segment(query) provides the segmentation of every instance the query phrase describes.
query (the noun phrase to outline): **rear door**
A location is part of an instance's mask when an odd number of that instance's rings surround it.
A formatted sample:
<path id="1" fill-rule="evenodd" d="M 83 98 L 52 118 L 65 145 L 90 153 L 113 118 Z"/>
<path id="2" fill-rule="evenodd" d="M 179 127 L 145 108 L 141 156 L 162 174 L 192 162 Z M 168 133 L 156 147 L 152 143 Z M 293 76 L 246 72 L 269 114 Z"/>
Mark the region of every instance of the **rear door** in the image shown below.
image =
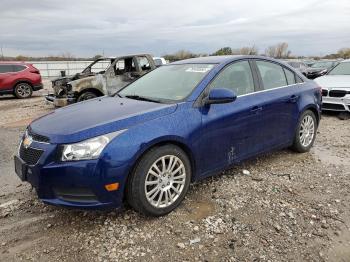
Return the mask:
<path id="1" fill-rule="evenodd" d="M 13 66 L 9 64 L 0 64 L 0 91 L 2 91 L 12 89 L 12 84 L 13 72 Z"/>
<path id="2" fill-rule="evenodd" d="M 262 106 L 261 117 L 264 123 L 260 128 L 262 143 L 266 149 L 281 146 L 290 143 L 294 133 L 295 122 L 296 122 L 298 115 L 298 103 L 301 95 L 296 82 L 296 75 L 292 71 L 278 63 L 266 60 L 255 60 L 256 71 L 258 75 L 261 90 L 256 94 L 256 98 L 260 101 Z"/>

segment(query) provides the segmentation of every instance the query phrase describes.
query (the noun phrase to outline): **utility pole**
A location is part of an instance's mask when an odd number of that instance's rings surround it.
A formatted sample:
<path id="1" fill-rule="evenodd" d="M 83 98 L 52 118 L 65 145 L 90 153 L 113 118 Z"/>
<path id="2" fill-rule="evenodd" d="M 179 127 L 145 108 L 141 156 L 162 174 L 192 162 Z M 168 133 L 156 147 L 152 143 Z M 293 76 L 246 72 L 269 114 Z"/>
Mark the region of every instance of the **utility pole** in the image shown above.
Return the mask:
<path id="1" fill-rule="evenodd" d="M 1 48 L 1 57 L 3 61 L 4 59 L 3 48 L 1 44 L 0 50 Z"/>

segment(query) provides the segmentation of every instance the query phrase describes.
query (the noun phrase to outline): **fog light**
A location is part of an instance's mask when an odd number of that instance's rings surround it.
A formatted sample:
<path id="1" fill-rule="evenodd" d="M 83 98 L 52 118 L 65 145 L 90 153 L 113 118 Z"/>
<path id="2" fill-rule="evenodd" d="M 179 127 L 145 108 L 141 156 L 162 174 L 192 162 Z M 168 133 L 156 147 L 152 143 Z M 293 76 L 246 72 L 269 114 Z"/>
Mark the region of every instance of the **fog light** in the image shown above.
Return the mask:
<path id="1" fill-rule="evenodd" d="M 108 191 L 114 191 L 118 190 L 119 186 L 119 183 L 111 183 L 113 184 L 109 184 L 105 185 L 105 189 Z"/>

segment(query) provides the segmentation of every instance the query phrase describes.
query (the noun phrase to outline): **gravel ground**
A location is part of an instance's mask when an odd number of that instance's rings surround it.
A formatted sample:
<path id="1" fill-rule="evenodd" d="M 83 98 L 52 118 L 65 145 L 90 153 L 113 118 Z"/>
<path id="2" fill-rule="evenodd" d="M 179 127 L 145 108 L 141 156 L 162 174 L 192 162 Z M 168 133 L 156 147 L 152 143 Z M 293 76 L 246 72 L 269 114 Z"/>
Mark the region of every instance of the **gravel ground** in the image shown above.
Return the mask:
<path id="1" fill-rule="evenodd" d="M 44 261 L 240 261 L 350 261 L 350 120 L 340 120 L 332 115 L 323 116 L 315 146 L 309 153 L 297 154 L 287 150 L 275 152 L 245 162 L 238 166 L 219 175 L 192 185 L 185 200 L 178 209 L 167 216 L 159 218 L 146 218 L 126 207 L 122 210 L 105 212 L 87 212 L 47 206 L 40 202 L 28 184 L 20 182 L 13 172 L 12 155 L 16 152 L 20 135 L 31 119 L 49 112 L 53 109 L 44 104 L 40 93 L 36 97 L 26 100 L 18 100 L 7 97 L 0 97 L 0 177 L 1 181 L 0 202 L 0 261 L 17 261 L 21 260 Z"/>

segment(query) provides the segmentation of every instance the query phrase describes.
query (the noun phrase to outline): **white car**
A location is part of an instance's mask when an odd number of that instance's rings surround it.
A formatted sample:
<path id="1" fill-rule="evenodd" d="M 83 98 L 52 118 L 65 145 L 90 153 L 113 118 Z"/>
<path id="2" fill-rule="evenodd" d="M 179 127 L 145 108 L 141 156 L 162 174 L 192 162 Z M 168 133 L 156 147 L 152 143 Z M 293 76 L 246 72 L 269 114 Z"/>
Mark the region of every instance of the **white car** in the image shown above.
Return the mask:
<path id="1" fill-rule="evenodd" d="M 322 106 L 322 110 L 337 111 L 345 111 L 350 112 L 350 59 L 341 62 L 336 66 L 332 69 L 325 75 L 315 79 L 315 80 L 322 88 L 322 99 L 323 101 Z"/>
<path id="2" fill-rule="evenodd" d="M 165 58 L 161 57 L 153 57 L 153 59 L 155 63 L 156 67 L 157 67 L 167 64 L 167 60 L 166 62 Z"/>

